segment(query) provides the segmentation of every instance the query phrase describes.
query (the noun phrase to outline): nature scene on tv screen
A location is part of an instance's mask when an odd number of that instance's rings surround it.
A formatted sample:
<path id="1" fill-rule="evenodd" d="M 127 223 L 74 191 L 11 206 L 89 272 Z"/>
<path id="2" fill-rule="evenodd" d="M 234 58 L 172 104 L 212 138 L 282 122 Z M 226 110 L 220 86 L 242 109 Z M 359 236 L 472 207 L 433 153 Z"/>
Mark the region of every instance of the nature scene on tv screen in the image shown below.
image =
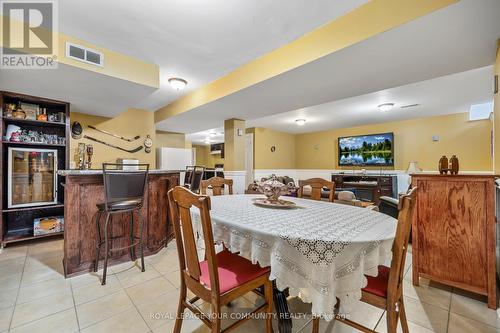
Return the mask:
<path id="1" fill-rule="evenodd" d="M 356 136 L 339 138 L 339 165 L 350 166 L 391 166 L 394 164 L 393 155 L 393 133 L 385 133 L 383 134 L 361 136 Z"/>

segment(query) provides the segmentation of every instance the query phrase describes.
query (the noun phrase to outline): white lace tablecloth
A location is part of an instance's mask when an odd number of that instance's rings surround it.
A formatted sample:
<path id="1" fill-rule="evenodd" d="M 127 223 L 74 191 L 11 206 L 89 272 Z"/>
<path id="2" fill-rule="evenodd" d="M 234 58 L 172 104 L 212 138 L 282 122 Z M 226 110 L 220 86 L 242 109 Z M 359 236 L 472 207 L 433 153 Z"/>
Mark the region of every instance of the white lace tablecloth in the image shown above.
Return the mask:
<path id="1" fill-rule="evenodd" d="M 211 215 L 215 241 L 222 242 L 233 252 L 237 252 L 254 263 L 271 267 L 271 279 L 276 279 L 277 287 L 281 290 L 288 287 L 290 295 L 299 297 L 305 302 L 312 302 L 312 313 L 332 318 L 337 296 L 341 301 L 341 311 L 348 312 L 353 301 L 361 299 L 361 290 L 367 283 L 364 274 L 377 276 L 377 265 L 386 263 L 391 257 L 391 248 L 395 234 L 397 221 L 393 218 L 375 211 L 351 206 L 304 199 L 284 197 L 284 199 L 295 202 L 298 207 L 294 209 L 277 209 L 260 207 L 253 204 L 251 199 L 263 196 L 255 195 L 228 195 L 224 196 L 211 197 Z M 199 211 L 193 207 L 192 212 L 193 220 L 199 229 Z"/>

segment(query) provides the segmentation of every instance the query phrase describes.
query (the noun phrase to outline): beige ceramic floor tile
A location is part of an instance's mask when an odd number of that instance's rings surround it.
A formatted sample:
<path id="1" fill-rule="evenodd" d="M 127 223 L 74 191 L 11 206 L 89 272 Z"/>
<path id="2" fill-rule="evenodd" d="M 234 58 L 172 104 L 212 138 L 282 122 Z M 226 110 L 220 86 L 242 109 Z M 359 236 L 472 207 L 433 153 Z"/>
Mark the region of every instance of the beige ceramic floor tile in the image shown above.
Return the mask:
<path id="1" fill-rule="evenodd" d="M 22 286 L 26 286 L 34 283 L 51 280 L 55 280 L 64 281 L 64 275 L 60 272 L 54 270 L 48 267 L 38 269 L 31 271 L 27 271 L 23 273 L 21 284 Z"/>
<path id="2" fill-rule="evenodd" d="M 68 279 L 71 283 L 71 284 L 74 289 L 77 288 L 87 285 L 92 284 L 101 284 L 102 270 L 99 271 L 95 273 L 93 272 L 80 275 L 72 277 Z M 112 277 L 112 274 L 107 275 Z"/>
<path id="3" fill-rule="evenodd" d="M 153 266 L 156 270 L 162 274 L 166 274 L 175 271 L 179 271 L 179 263 L 177 254 L 168 250 L 167 253 L 163 255 L 158 255 L 147 259 L 147 263 Z"/>
<path id="4" fill-rule="evenodd" d="M 149 332 L 149 329 L 145 322 L 137 311 L 135 307 L 133 307 L 128 310 L 107 319 L 96 324 L 86 328 L 81 331 L 83 333 L 105 333 L 109 332 L 132 333 L 142 333 Z"/>
<path id="5" fill-rule="evenodd" d="M 210 329 L 201 321 L 197 319 L 185 319 L 182 324 L 181 333 L 211 333 Z M 163 323 L 157 327 L 153 329 L 152 333 L 158 333 L 173 332 L 175 322 L 174 320 L 170 320 Z M 252 331 L 247 333 L 253 333 Z"/>
<path id="6" fill-rule="evenodd" d="M 0 309 L 8 308 L 14 306 L 16 301 L 18 290 L 19 289 L 14 289 L 10 290 L 0 291 Z"/>
<path id="7" fill-rule="evenodd" d="M 12 327 L 20 326 L 29 322 L 43 318 L 50 315 L 73 307 L 74 305 L 72 297 L 64 294 L 57 294 L 37 299 L 33 301 L 16 305 L 12 321 Z"/>
<path id="8" fill-rule="evenodd" d="M 409 332 L 414 333 L 432 333 L 435 332 L 429 329 L 421 326 L 420 326 L 408 320 L 408 324 Z M 376 331 L 380 333 L 386 333 L 387 331 L 387 327 L 386 314 L 384 314 L 377 326 Z M 401 326 L 401 323 L 398 321 L 397 333 L 403 333 Z M 452 331 L 449 332 L 453 333 Z"/>
<path id="9" fill-rule="evenodd" d="M 443 309 L 439 307 L 425 303 L 421 303 L 417 300 L 408 297 L 404 297 L 405 307 L 408 320 L 417 325 L 421 326 L 437 333 L 446 333 L 449 311 Z"/>
<path id="10" fill-rule="evenodd" d="M 6 291 L 7 290 L 18 289 L 21 283 L 22 273 L 15 273 L 17 274 L 9 275 L 4 277 L 0 277 L 0 292 Z"/>
<path id="11" fill-rule="evenodd" d="M 63 274 L 63 259 L 61 254 L 54 257 L 40 258 L 34 258 L 28 257 L 25 266 L 24 271 L 27 272 L 33 271 L 41 269 L 47 269 Z"/>
<path id="12" fill-rule="evenodd" d="M 176 271 L 170 272 L 164 275 L 175 288 L 179 288 L 180 286 L 180 271 L 178 270 Z"/>
<path id="13" fill-rule="evenodd" d="M 147 268 L 145 272 L 141 272 L 141 270 L 135 267 L 133 267 L 127 270 L 114 274 L 119 280 L 122 286 L 126 288 L 157 278 L 161 276 L 161 274 L 151 267 Z"/>
<path id="14" fill-rule="evenodd" d="M 419 301 L 422 302 L 437 306 L 446 310 L 449 310 L 451 301 L 451 289 L 440 285 L 431 283 L 422 283 L 417 287 L 413 286 L 411 282 L 404 280 L 403 290 L 403 294 L 406 296 Z"/>
<path id="15" fill-rule="evenodd" d="M 159 296 L 175 289 L 175 288 L 165 277 L 161 276 L 160 277 L 135 285 L 126 289 L 127 294 L 129 295 L 135 305 L 143 304 L 149 302 L 153 296 Z"/>
<path id="16" fill-rule="evenodd" d="M 81 330 L 82 329 L 125 311 L 133 306 L 133 305 L 125 291 L 119 291 L 119 292 L 109 295 L 103 297 L 93 301 L 85 303 L 76 307 L 79 321 Z"/>
<path id="17" fill-rule="evenodd" d="M 453 313 L 450 314 L 450 315 L 448 332 L 453 333 L 499 333 L 500 329 L 485 324 Z"/>
<path id="18" fill-rule="evenodd" d="M 454 292 L 452 295 L 452 298 L 450 311 L 453 313 L 458 314 L 476 321 L 478 321 L 488 325 L 500 328 L 500 319 L 498 316 L 496 311 L 488 308 L 486 303 L 477 300 L 470 297 L 459 295 Z"/>
<path id="19" fill-rule="evenodd" d="M 34 333 L 32 332 L 41 333 L 67 333 L 78 332 L 78 325 L 76 315 L 74 308 L 70 308 L 70 309 L 60 312 L 51 315 L 43 318 L 18 327 L 10 331 L 12 333 Z"/>
<path id="20" fill-rule="evenodd" d="M 16 258 L 8 259 L 0 261 L 0 279 L 11 275 L 22 273 L 22 272 L 24 268 L 25 261 L 25 257 L 20 257 Z"/>
<path id="21" fill-rule="evenodd" d="M 106 285 L 102 286 L 100 280 L 96 280 L 92 281 L 94 283 L 87 284 L 83 286 L 77 288 L 73 288 L 73 295 L 76 305 L 78 305 L 112 294 L 117 292 L 123 289 L 121 285 L 116 277 L 111 275 L 106 278 Z"/>
<path id="22" fill-rule="evenodd" d="M 10 307 L 10 308 L 1 309 L 0 312 L 0 332 L 6 331 L 10 328 L 9 327 L 14 309 L 14 307 Z"/>
<path id="23" fill-rule="evenodd" d="M 341 322 L 333 320 L 329 322 L 326 321 L 322 319 L 320 320 L 319 331 L 321 333 L 359 333 L 359 331 Z M 307 333 L 311 332 L 312 328 L 312 322 L 309 322 L 304 328 L 299 331 L 302 332 Z"/>
<path id="24" fill-rule="evenodd" d="M 161 296 L 155 297 L 149 302 L 145 304 L 141 304 L 137 306 L 139 311 L 149 327 L 152 329 L 154 329 L 162 325 L 175 318 L 177 309 L 178 301 L 179 294 L 177 288 Z"/>
<path id="25" fill-rule="evenodd" d="M 5 248 L 0 252 L 0 262 L 4 260 L 6 260 L 14 258 L 24 257 L 26 256 L 28 247 L 27 246 L 17 245 L 13 245 Z"/>
<path id="26" fill-rule="evenodd" d="M 19 291 L 19 295 L 17 300 L 17 304 L 29 302 L 39 298 L 57 294 L 63 294 L 67 297 L 71 297 L 71 289 L 70 282 L 66 280 L 55 279 L 36 283 L 21 287 Z"/>

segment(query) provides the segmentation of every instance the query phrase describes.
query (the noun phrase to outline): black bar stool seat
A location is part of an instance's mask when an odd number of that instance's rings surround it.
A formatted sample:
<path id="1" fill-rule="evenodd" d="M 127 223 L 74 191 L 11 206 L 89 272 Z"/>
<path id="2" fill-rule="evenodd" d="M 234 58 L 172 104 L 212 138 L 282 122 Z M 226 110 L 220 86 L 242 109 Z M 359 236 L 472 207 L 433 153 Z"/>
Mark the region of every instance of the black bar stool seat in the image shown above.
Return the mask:
<path id="1" fill-rule="evenodd" d="M 97 214 L 96 221 L 98 240 L 96 246 L 96 255 L 94 263 L 94 271 L 97 273 L 101 248 L 104 244 L 105 250 L 104 265 L 103 270 L 102 285 L 106 285 L 106 280 L 108 260 L 113 252 L 129 249 L 131 260 L 135 261 L 135 247 L 138 246 L 141 260 L 141 272 L 145 271 L 142 236 L 143 234 L 143 219 L 141 215 L 141 209 L 143 205 L 145 191 L 149 168 L 149 164 L 139 164 L 138 168 L 145 168 L 142 170 L 133 170 L 123 171 L 123 164 L 119 164 L 103 163 L 103 174 L 105 194 L 105 202 L 97 204 Z M 112 233 L 112 216 L 118 214 L 125 214 L 130 213 L 130 241 L 129 245 L 117 248 L 112 246 L 112 240 L 122 237 L 114 237 Z M 134 235 L 134 213 L 138 215 L 139 236 Z M 102 215 L 106 215 L 104 228 L 101 228 L 101 219 Z M 101 229 L 103 229 L 104 237 L 104 241 L 101 235 Z"/>
<path id="2" fill-rule="evenodd" d="M 140 200 L 124 200 L 122 201 L 118 201 L 110 203 L 108 203 L 108 209 L 109 211 L 122 210 L 136 210 L 142 208 L 142 201 Z M 99 203 L 98 202 L 97 207 L 99 211 L 105 211 L 105 203 Z"/>

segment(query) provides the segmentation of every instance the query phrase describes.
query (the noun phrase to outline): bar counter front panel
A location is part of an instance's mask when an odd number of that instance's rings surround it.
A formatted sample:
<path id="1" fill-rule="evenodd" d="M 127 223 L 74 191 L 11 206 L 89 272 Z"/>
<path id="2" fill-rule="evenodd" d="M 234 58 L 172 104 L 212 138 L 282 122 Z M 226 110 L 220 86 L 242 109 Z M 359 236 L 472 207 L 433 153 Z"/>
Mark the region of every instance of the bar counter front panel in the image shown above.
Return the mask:
<path id="1" fill-rule="evenodd" d="M 65 202 L 64 215 L 65 219 L 64 242 L 64 268 L 65 276 L 68 277 L 92 271 L 94 259 L 97 251 L 96 246 L 98 237 L 96 221 L 97 213 L 97 203 L 104 202 L 104 189 L 102 172 L 95 170 L 88 171 L 62 170 L 58 174 L 65 177 Z M 144 222 L 143 237 L 144 255 L 148 256 L 159 252 L 173 237 L 173 230 L 168 212 L 167 191 L 179 184 L 180 171 L 151 170 L 146 188 L 144 205 L 141 212 Z M 118 248 L 130 245 L 130 212 L 122 214 L 113 214 L 111 218 L 112 248 Z M 114 251 L 109 261 L 110 266 L 131 260 L 129 249 Z M 139 236 L 138 217 L 135 213 L 134 220 L 134 234 Z M 101 215 L 101 236 L 104 228 L 105 214 Z M 103 263 L 104 251 L 101 252 L 100 268 Z M 137 246 L 135 252 L 136 258 L 139 258 L 139 251 Z"/>

